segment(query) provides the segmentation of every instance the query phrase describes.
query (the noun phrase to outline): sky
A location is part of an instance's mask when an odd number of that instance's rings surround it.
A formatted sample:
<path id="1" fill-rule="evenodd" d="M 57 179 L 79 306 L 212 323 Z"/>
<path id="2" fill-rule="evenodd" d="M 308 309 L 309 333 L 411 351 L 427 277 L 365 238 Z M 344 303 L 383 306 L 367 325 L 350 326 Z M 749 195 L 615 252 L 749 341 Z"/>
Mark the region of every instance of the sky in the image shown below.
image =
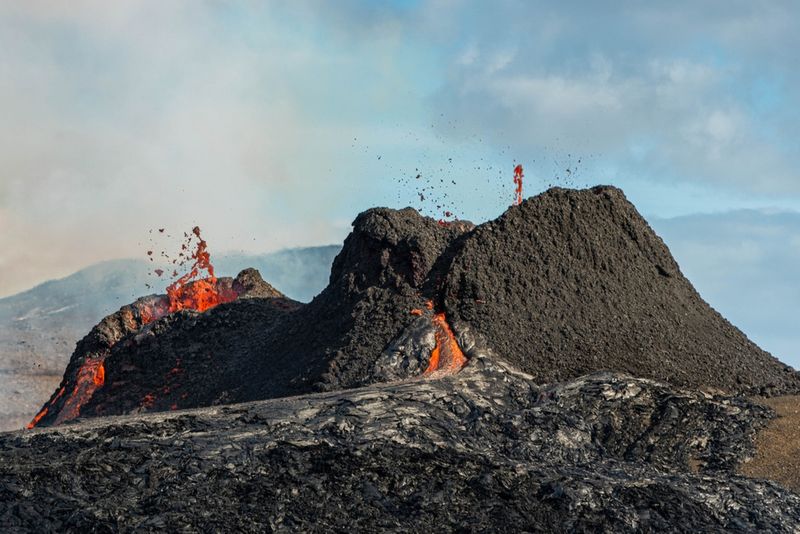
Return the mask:
<path id="1" fill-rule="evenodd" d="M 43 0 L 0 4 L 0 297 L 103 259 L 144 256 L 150 229 L 165 227 L 177 233 L 200 224 L 213 252 L 264 252 L 287 247 L 341 242 L 357 212 L 372 206 L 413 207 L 438 218 L 444 210 L 477 222 L 497 216 L 511 203 L 513 165 L 525 164 L 527 196 L 553 185 L 581 187 L 603 182 L 618 185 L 663 235 L 692 281 L 725 314 L 744 316 L 770 306 L 787 321 L 752 327 L 747 333 L 787 355 L 800 337 L 792 273 L 799 255 L 800 177 L 796 158 L 800 148 L 800 35 L 800 4 L 790 1 L 620 1 L 612 8 L 597 2 L 406 0 L 379 2 L 363 0 L 223 1 Z M 418 196 L 420 182 L 431 186 L 424 201 Z"/>

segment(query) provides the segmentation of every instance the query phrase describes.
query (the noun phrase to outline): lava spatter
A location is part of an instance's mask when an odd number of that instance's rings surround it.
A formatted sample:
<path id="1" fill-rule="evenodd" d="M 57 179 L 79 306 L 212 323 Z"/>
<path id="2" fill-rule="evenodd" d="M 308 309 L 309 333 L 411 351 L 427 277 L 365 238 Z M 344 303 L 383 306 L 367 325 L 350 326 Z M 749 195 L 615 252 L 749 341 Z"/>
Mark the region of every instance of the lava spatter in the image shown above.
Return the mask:
<path id="1" fill-rule="evenodd" d="M 515 198 L 513 204 L 514 205 L 521 205 L 523 198 L 523 177 L 524 177 L 522 164 L 518 164 L 514 169 Z"/>
<path id="2" fill-rule="evenodd" d="M 201 237 L 200 228 L 196 226 L 192 231 L 198 241 L 196 248 L 191 257 L 194 261 L 190 270 L 167 287 L 167 296 L 169 300 L 169 313 L 184 309 L 191 309 L 199 311 L 204 311 L 222 303 L 229 302 L 236 299 L 238 295 L 233 291 L 220 291 L 217 287 L 217 280 L 207 247 L 207 242 Z M 206 278 L 195 280 L 203 270 L 208 274 Z"/>

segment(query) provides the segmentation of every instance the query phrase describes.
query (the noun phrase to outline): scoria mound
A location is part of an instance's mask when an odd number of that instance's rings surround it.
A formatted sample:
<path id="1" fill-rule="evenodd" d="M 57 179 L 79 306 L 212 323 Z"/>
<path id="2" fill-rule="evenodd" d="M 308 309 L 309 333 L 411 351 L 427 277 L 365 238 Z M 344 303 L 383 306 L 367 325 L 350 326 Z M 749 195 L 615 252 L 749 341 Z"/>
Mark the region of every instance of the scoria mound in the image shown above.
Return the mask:
<path id="1" fill-rule="evenodd" d="M 684 386 L 772 396 L 798 390 L 798 373 L 759 348 L 704 301 L 683 274 L 664 243 L 617 187 L 600 186 L 587 190 L 552 189 L 507 210 L 501 217 L 478 227 L 467 236 L 448 269 L 442 293 L 448 315 L 456 324 L 465 323 L 477 331 L 498 354 L 542 382 L 561 381 L 604 368 Z"/>

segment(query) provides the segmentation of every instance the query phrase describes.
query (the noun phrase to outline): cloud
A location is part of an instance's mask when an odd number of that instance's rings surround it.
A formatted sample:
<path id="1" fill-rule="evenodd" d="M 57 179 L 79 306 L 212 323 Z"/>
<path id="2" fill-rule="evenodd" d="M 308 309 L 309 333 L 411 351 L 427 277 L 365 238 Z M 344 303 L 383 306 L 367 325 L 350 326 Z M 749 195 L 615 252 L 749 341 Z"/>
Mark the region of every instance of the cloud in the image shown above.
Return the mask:
<path id="1" fill-rule="evenodd" d="M 625 1 L 610 7 L 594 3 L 501 0 L 491 5 L 457 0 L 415 2 L 412 9 L 378 8 L 368 2 L 314 3 L 318 17 L 332 19 L 351 40 L 364 40 L 386 30 L 427 46 L 440 63 L 439 82 L 429 98 L 432 116 L 444 116 L 439 132 L 455 143 L 464 137 L 463 130 L 480 133 L 496 147 L 506 147 L 524 161 L 549 158 L 553 151 L 596 156 L 595 176 L 600 180 L 603 169 L 615 169 L 610 180 L 620 185 L 642 182 L 685 186 L 692 183 L 707 190 L 709 198 L 721 194 L 760 195 L 784 202 L 789 194 L 800 207 L 800 182 L 797 178 L 796 159 L 800 149 L 800 57 L 792 52 L 800 46 L 800 39 L 791 22 L 800 16 L 800 7 L 794 2 L 727 2 L 724 9 L 712 1 L 641 2 Z M 454 131 L 447 125 L 458 119 L 461 131 Z"/>
<path id="2" fill-rule="evenodd" d="M 492 200 L 512 159 L 540 164 L 552 146 L 565 153 L 594 155 L 586 181 L 611 181 L 631 190 L 659 192 L 643 211 L 655 212 L 664 191 L 704 187 L 707 201 L 739 195 L 800 206 L 800 184 L 794 169 L 799 147 L 799 37 L 791 24 L 800 9 L 790 2 L 703 2 L 621 3 L 615 10 L 589 3 L 502 0 L 489 5 L 457 0 L 234 3 L 182 0 L 157 4 L 136 0 L 119 0 L 112 9 L 99 0 L 45 1 L 0 4 L 0 246 L 7 274 L 0 279 L 0 295 L 109 257 L 139 255 L 148 228 L 204 226 L 212 247 L 259 252 L 284 246 L 338 242 L 357 211 L 376 204 L 407 205 L 414 191 L 397 192 L 397 177 L 418 168 L 430 174 L 449 172 L 459 189 L 448 193 L 466 218 L 497 215 Z M 530 190 L 545 167 L 528 169 Z M 689 202 L 674 192 L 671 207 Z"/>
<path id="3" fill-rule="evenodd" d="M 143 256 L 148 229 L 161 226 L 180 231 L 200 224 L 214 251 L 242 250 L 261 252 L 282 247 L 337 242 L 347 230 L 335 221 L 353 217 L 363 197 L 337 195 L 341 185 L 329 175 L 357 130 L 370 120 L 367 112 L 346 112 L 357 106 L 366 110 L 380 97 L 392 70 L 353 87 L 364 67 L 385 52 L 379 45 L 353 56 L 323 42 L 301 13 L 249 4 L 243 10 L 213 2 L 173 2 L 157 5 L 146 2 L 121 1 L 112 8 L 91 0 L 66 7 L 58 1 L 0 5 L 0 174 L 0 251 L 5 274 L 0 279 L 0 295 L 26 288 L 44 277 L 64 275 L 97 260 L 123 256 Z"/>

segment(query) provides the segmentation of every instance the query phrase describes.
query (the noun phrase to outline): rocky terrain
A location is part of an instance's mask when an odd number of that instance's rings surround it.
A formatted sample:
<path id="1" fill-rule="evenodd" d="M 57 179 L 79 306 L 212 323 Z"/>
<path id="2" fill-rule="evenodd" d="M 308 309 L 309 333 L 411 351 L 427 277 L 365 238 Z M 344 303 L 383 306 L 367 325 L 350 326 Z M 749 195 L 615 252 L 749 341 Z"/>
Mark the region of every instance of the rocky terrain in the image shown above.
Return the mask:
<path id="1" fill-rule="evenodd" d="M 769 410 L 744 399 L 700 394 L 621 374 L 599 373 L 561 384 L 542 386 L 494 358 L 477 356 L 460 373 L 439 378 L 373 386 L 345 391 L 180 412 L 92 419 L 80 424 L 2 436 L 0 440 L 0 521 L 12 530 L 103 531 L 182 530 L 363 532 L 386 531 L 574 531 L 793 532 L 800 523 L 800 498 L 773 483 L 744 478 L 733 473 L 735 466 L 752 452 L 751 437 L 770 417 Z"/>
<path id="2" fill-rule="evenodd" d="M 760 453 L 754 444 L 776 413 L 746 396 L 800 394 L 799 374 L 756 346 L 701 299 L 659 238 L 617 188 L 600 187 L 579 191 L 554 188 L 477 227 L 467 222 L 440 224 L 411 210 L 376 208 L 359 215 L 332 267 L 328 286 L 307 305 L 285 297 L 250 270 L 214 283 L 224 299 L 207 311 L 165 312 L 165 296 L 144 297 L 103 320 L 78 344 L 60 384 L 37 417 L 36 430 L 0 436 L 0 519 L 19 530 L 235 529 L 249 531 L 497 530 L 502 531 L 796 531 L 800 526 L 800 499 L 785 487 L 737 474 Z"/>

